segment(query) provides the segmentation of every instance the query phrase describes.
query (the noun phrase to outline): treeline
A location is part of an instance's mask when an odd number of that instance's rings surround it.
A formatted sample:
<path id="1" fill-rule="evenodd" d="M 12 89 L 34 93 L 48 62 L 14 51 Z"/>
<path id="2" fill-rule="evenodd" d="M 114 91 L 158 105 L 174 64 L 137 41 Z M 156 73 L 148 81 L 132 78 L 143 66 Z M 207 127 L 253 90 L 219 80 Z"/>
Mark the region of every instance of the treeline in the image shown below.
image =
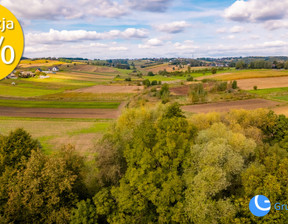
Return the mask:
<path id="1" fill-rule="evenodd" d="M 263 60 L 260 60 L 252 61 L 248 63 L 242 60 L 239 61 L 235 63 L 235 67 L 237 69 L 288 69 L 288 61 L 284 62 L 285 61 L 276 61 L 272 62 Z M 234 68 L 234 65 L 232 65 L 233 66 Z"/>
<path id="2" fill-rule="evenodd" d="M 149 109 L 130 109 L 126 110 L 95 147 L 96 158 L 88 161 L 76 153 L 70 145 L 52 155 L 45 155 L 37 141 L 32 139 L 30 135 L 21 129 L 0 137 L 0 223 L 133 223 L 200 223 L 288 223 L 288 217 L 284 212 L 270 211 L 269 215 L 259 218 L 250 213 L 248 205 L 251 198 L 259 194 L 267 196 L 272 204 L 276 202 L 286 204 L 288 199 L 286 192 L 288 185 L 288 119 L 284 116 L 279 116 L 270 111 L 262 109 L 251 111 L 239 110 L 224 114 L 216 113 L 193 115 L 186 118 L 177 104 Z"/>
<path id="3" fill-rule="evenodd" d="M 200 73 L 204 75 L 207 73 L 209 73 L 216 74 L 218 70 L 219 71 L 223 71 L 228 68 L 220 67 L 215 67 L 199 69 L 191 69 L 191 66 L 188 66 L 187 70 L 185 71 L 174 70 L 170 72 L 169 73 L 166 69 L 158 71 L 158 74 L 162 76 L 169 76 L 167 77 L 174 76 L 185 76 L 191 74 L 198 74 Z M 156 74 L 151 71 L 146 74 L 149 76 L 156 76 L 154 75 Z"/>

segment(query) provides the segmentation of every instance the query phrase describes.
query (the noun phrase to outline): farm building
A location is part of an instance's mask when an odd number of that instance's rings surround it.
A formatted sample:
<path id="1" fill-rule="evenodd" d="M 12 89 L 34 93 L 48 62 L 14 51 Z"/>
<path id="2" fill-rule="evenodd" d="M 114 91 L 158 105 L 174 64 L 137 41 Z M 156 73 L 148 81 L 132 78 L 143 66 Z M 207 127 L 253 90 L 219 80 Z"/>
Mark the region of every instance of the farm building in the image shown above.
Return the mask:
<path id="1" fill-rule="evenodd" d="M 58 72 L 59 70 L 60 69 L 56 66 L 52 68 L 53 73 L 54 72 Z"/>

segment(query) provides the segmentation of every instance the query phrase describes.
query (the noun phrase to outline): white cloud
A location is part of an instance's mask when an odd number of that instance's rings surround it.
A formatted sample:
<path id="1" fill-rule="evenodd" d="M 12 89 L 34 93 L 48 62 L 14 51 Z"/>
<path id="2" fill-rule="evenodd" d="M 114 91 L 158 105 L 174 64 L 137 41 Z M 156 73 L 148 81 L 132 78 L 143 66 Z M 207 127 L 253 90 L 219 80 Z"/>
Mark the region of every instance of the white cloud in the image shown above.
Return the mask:
<path id="1" fill-rule="evenodd" d="M 226 33 L 227 32 L 227 28 L 223 27 L 221 28 L 219 28 L 215 31 L 218 33 Z"/>
<path id="2" fill-rule="evenodd" d="M 95 31 L 77 30 L 68 31 L 66 30 L 62 30 L 60 31 L 52 29 L 47 33 L 48 32 L 36 33 L 29 33 L 25 36 L 28 43 L 49 43 L 66 42 L 70 42 L 88 40 L 95 40 L 116 39 L 120 39 L 143 38 L 147 37 L 147 31 L 143 29 L 127 28 L 129 29 L 123 30 L 125 31 L 116 30 L 112 30 L 108 32 L 100 33 L 99 33 Z"/>
<path id="3" fill-rule="evenodd" d="M 130 7 L 137 10 L 144 11 L 158 12 L 162 12 L 166 11 L 169 5 L 169 3 L 173 0 L 143 0 L 139 1 L 135 0 L 126 0 L 125 3 Z"/>
<path id="4" fill-rule="evenodd" d="M 270 20 L 272 21 L 268 21 L 264 24 L 265 28 L 269 29 L 270 30 L 274 30 L 283 28 L 286 29 L 288 28 L 288 21 Z"/>
<path id="5" fill-rule="evenodd" d="M 194 44 L 194 41 L 190 40 L 185 40 L 187 41 L 182 42 L 184 43 L 176 42 L 174 45 L 175 48 L 179 50 L 191 50 L 199 48 Z"/>
<path id="6" fill-rule="evenodd" d="M 121 5 L 115 1 L 107 0 L 69 0 L 71 1 L 63 0 L 1 0 L 0 4 L 10 9 L 18 17 L 22 19 L 42 19 L 53 20 L 62 18 L 71 19 L 87 17 L 89 18 L 92 16 L 97 17 L 101 17 L 116 18 L 125 15 L 128 11 L 126 6 Z"/>
<path id="7" fill-rule="evenodd" d="M 228 38 L 226 39 L 231 39 L 229 40 L 235 39 L 235 35 L 230 35 L 226 37 Z"/>
<path id="8" fill-rule="evenodd" d="M 126 51 L 129 49 L 125 47 L 110 47 L 109 50 L 112 51 Z"/>
<path id="9" fill-rule="evenodd" d="M 154 25 L 155 28 L 160 31 L 170 33 L 179 33 L 184 31 L 185 29 L 186 28 L 190 26 L 186 21 L 175 21 L 175 22 L 164 24 Z"/>
<path id="10" fill-rule="evenodd" d="M 226 9 L 223 16 L 231 20 L 243 22 L 243 21 L 250 22 L 257 22 L 282 19 L 287 16 L 287 14 L 288 0 L 250 0 L 246 1 L 242 0 L 237 0 L 236 2 L 232 4 L 229 8 Z"/>
<path id="11" fill-rule="evenodd" d="M 272 41 L 264 42 L 262 46 L 265 47 L 282 47 L 287 46 L 287 42 L 278 40 L 276 41 Z"/>
<path id="12" fill-rule="evenodd" d="M 139 48 L 145 49 L 152 48 L 159 46 L 162 46 L 163 45 L 163 41 L 159 39 L 155 38 L 151 39 L 150 39 L 143 44 L 139 44 L 138 47 Z"/>
<path id="13" fill-rule="evenodd" d="M 240 33 L 240 32 L 244 31 L 244 27 L 240 26 L 233 26 L 230 30 L 231 33 Z"/>

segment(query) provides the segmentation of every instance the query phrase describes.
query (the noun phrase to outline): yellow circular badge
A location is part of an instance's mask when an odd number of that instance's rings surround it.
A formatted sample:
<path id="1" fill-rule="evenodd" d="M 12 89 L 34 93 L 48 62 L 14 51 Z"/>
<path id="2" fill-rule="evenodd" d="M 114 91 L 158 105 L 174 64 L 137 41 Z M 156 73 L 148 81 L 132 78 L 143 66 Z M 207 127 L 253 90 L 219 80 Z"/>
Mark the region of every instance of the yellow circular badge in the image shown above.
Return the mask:
<path id="1" fill-rule="evenodd" d="M 24 47 L 24 37 L 22 29 L 16 17 L 6 8 L 0 5 L 0 80 L 11 74 L 20 61 L 23 53 Z"/>

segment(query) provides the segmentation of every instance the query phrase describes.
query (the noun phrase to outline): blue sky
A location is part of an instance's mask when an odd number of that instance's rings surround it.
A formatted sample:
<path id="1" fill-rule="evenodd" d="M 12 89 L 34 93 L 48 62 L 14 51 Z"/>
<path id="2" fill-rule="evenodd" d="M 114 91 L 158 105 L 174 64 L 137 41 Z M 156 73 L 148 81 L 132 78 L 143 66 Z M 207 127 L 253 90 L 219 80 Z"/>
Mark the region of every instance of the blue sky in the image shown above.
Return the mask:
<path id="1" fill-rule="evenodd" d="M 220 1 L 212 0 L 205 1 L 197 0 L 145 0 L 139 1 L 131 0 L 17 0 L 0 0 L 0 4 L 5 6 L 14 13 L 21 23 L 25 34 L 25 57 L 86 57 L 91 59 L 161 57 L 214 57 L 237 56 L 260 56 L 287 55 L 288 19 L 288 12 L 284 9 L 288 8 L 288 0 L 224 0 Z"/>

